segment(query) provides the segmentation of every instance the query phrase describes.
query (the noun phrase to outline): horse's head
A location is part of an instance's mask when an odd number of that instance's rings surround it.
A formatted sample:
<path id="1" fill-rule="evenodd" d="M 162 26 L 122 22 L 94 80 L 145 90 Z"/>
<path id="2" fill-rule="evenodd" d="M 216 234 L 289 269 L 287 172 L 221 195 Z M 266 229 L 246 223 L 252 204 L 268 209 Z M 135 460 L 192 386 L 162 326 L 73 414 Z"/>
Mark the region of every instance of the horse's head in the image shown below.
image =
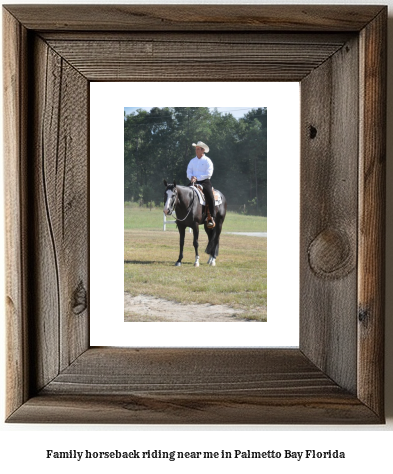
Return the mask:
<path id="1" fill-rule="evenodd" d="M 163 211 L 165 215 L 170 215 L 172 214 L 175 207 L 177 197 L 177 193 L 176 182 L 172 184 L 168 184 L 166 180 L 164 180 L 164 184 L 166 188 L 165 190 L 164 197 L 164 209 Z"/>

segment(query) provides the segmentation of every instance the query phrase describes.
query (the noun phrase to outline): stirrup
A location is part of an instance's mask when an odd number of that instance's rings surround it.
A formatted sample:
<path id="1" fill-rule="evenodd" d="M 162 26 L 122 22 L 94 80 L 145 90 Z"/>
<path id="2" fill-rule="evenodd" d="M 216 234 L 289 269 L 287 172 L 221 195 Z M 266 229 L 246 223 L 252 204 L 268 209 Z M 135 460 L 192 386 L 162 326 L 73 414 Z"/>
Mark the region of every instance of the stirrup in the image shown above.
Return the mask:
<path id="1" fill-rule="evenodd" d="M 207 221 L 207 227 L 210 228 L 214 228 L 216 224 L 215 223 L 214 219 L 213 218 L 209 218 L 211 219 Z"/>

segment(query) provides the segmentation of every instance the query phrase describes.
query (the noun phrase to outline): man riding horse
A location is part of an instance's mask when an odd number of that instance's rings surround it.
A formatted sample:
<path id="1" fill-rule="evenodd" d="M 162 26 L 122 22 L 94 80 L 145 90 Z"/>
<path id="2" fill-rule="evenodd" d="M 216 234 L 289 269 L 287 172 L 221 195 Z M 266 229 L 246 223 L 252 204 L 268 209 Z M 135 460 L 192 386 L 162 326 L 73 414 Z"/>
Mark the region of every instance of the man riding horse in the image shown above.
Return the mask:
<path id="1" fill-rule="evenodd" d="M 213 162 L 204 154 L 209 152 L 209 147 L 204 143 L 200 141 L 191 145 L 195 147 L 196 155 L 189 163 L 187 169 L 187 176 L 191 183 L 192 184 L 201 184 L 205 195 L 206 203 L 209 207 L 210 215 L 207 212 L 206 224 L 208 228 L 215 228 L 215 216 L 216 218 L 215 201 L 212 186 L 210 179 L 213 173 Z"/>
<path id="2" fill-rule="evenodd" d="M 209 151 L 209 147 L 205 143 L 198 141 L 198 143 L 193 145 L 196 149 L 196 157 L 191 160 L 187 169 L 187 175 L 192 185 L 197 182 L 203 186 L 205 197 L 205 202 L 210 209 L 209 213 L 205 207 L 205 212 L 200 201 L 196 196 L 196 190 L 191 186 L 185 186 L 177 185 L 175 181 L 171 185 L 164 180 L 165 189 L 164 200 L 164 207 L 163 211 L 166 216 L 171 215 L 174 210 L 176 213 L 176 222 L 180 237 L 180 248 L 179 257 L 175 265 L 180 267 L 182 264 L 186 227 L 190 227 L 193 231 L 193 243 L 195 250 L 195 261 L 194 266 L 199 267 L 198 239 L 199 235 L 199 226 L 203 225 L 208 238 L 208 243 L 205 251 L 209 256 L 208 264 L 215 267 L 217 258 L 219 251 L 219 246 L 220 236 L 225 218 L 227 209 L 227 203 L 225 197 L 220 191 L 216 190 L 217 198 L 217 209 L 215 206 L 215 200 L 210 180 L 213 173 L 213 162 L 204 154 Z M 208 216 L 205 220 L 205 213 Z"/>

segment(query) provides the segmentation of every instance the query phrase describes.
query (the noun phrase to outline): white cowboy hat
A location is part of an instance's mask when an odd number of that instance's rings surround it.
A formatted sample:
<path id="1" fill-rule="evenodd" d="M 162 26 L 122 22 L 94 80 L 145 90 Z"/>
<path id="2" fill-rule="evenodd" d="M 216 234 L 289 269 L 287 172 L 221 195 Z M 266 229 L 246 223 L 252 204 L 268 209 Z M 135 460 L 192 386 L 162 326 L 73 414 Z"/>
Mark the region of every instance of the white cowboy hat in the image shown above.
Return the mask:
<path id="1" fill-rule="evenodd" d="M 207 153 L 209 152 L 209 147 L 204 143 L 200 141 L 198 141 L 197 144 L 193 143 L 192 146 L 197 147 L 197 146 L 203 148 L 206 154 Z"/>

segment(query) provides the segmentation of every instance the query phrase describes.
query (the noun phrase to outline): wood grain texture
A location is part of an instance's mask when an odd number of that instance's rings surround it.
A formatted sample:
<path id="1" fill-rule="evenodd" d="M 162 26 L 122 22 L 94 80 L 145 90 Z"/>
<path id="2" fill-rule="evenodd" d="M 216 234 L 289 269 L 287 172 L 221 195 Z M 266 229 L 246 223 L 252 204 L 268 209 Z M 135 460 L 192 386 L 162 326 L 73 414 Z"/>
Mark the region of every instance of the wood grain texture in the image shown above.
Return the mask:
<path id="1" fill-rule="evenodd" d="M 190 34 L 178 41 L 175 34 L 165 40 L 132 40 L 113 41 L 109 38 L 105 41 L 80 40 L 74 41 L 53 39 L 48 42 L 61 56 L 89 80 L 124 81 L 136 80 L 141 81 L 194 81 L 196 76 L 203 75 L 210 81 L 229 81 L 244 80 L 267 81 L 286 80 L 299 81 L 342 47 L 342 42 L 329 43 L 326 37 L 324 44 L 320 38 L 315 39 L 312 34 L 307 38 L 298 39 L 295 43 L 276 42 L 260 33 L 260 41 L 249 42 L 248 37 L 228 39 L 226 43 L 219 37 L 211 37 L 209 42 L 197 42 L 198 34 Z M 209 72 L 208 77 L 203 73 Z"/>
<path id="2" fill-rule="evenodd" d="M 90 395 L 86 396 L 74 395 L 49 395 L 33 397 L 24 405 L 7 421 L 15 423 L 79 423 L 102 424 L 242 424 L 279 424 L 288 423 L 301 425 L 306 424 L 371 424 L 380 423 L 379 419 L 354 397 L 348 395 L 336 396 L 330 392 L 323 396 L 286 398 L 237 395 L 232 397 L 216 395 L 212 396 L 199 395 L 188 395 L 184 397 L 177 395 L 148 396 L 118 395 Z"/>
<path id="3" fill-rule="evenodd" d="M 269 31 L 246 32 L 242 31 L 201 31 L 195 32 L 191 30 L 183 31 L 136 31 L 132 30 L 124 31 L 102 31 L 50 30 L 48 31 L 40 31 L 39 36 L 49 44 L 54 41 L 72 41 L 75 45 L 79 41 L 92 41 L 93 37 L 95 42 L 119 41 L 122 42 L 146 42 L 169 43 L 174 42 L 203 44 L 208 43 L 241 44 L 245 43 L 254 44 L 320 44 L 341 46 L 352 37 L 359 34 L 356 32 L 322 32 L 318 31 L 312 32 L 305 32 L 299 31 L 282 33 Z"/>
<path id="4" fill-rule="evenodd" d="M 37 31 L 54 30 L 96 30 L 114 31 L 128 30 L 159 31 L 272 31 L 359 31 L 379 13 L 381 6 L 349 6 L 340 5 L 340 9 L 335 5 L 266 5 L 262 7 L 258 5 L 169 5 L 103 5 L 91 7 L 84 5 L 51 5 L 51 9 L 43 5 L 6 5 L 5 7 L 21 21 L 26 27 Z"/>
<path id="5" fill-rule="evenodd" d="M 7 413 L 11 413 L 27 400 L 29 395 L 27 351 L 27 333 L 26 328 L 27 320 L 26 273 L 23 271 L 26 257 L 25 234 L 25 214 L 22 204 L 26 190 L 26 165 L 23 159 L 25 152 L 26 123 L 24 119 L 26 111 L 26 97 L 23 91 L 22 85 L 26 79 L 26 57 L 23 53 L 26 49 L 27 37 L 26 30 L 7 12 L 3 12 L 3 63 L 4 107 L 3 111 L 4 123 L 4 142 L 3 146 L 4 168 L 5 194 L 5 253 L 6 281 L 5 296 L 6 300 L 7 356 L 7 382 L 6 409 Z"/>
<path id="6" fill-rule="evenodd" d="M 5 9 L 5 125 L 6 179 L 16 185 L 7 187 L 7 320 L 8 324 L 7 417 L 9 422 L 130 423 L 383 423 L 383 268 L 384 132 L 386 7 L 212 6 L 200 8 L 179 6 L 10 6 Z M 204 72 L 203 80 L 264 80 L 271 78 L 302 81 L 302 200 L 300 350 L 258 349 L 198 350 L 89 348 L 88 211 L 88 110 L 89 80 L 191 80 L 190 65 L 208 56 L 210 68 Z M 180 64 L 174 77 L 173 64 Z"/>
<path id="7" fill-rule="evenodd" d="M 35 309 L 37 316 L 35 324 L 37 347 L 36 384 L 40 388 L 54 378 L 59 371 L 66 367 L 88 347 L 88 314 L 87 310 L 88 268 L 88 158 L 88 86 L 86 80 L 40 39 L 36 38 L 34 45 L 34 73 L 36 86 L 32 100 L 32 111 L 35 127 L 32 148 L 35 152 L 32 161 L 33 189 L 35 206 L 34 213 L 35 259 L 34 271 Z"/>
<path id="8" fill-rule="evenodd" d="M 387 20 L 386 9 L 377 17 L 375 21 L 362 31 L 360 38 L 361 57 L 360 72 L 360 131 L 359 196 L 359 241 L 358 316 L 358 372 L 359 398 L 373 410 L 380 413 L 383 409 L 384 347 L 384 321 L 385 287 L 384 283 L 385 257 L 385 211 L 386 135 L 386 82 L 379 79 L 386 76 L 386 63 L 387 41 L 385 25 Z"/>
<path id="9" fill-rule="evenodd" d="M 38 396 L 31 399 L 9 421 L 17 422 L 54 423 L 207 423 L 211 424 L 224 423 L 279 423 L 283 418 L 295 423 L 376 423 L 377 417 L 360 403 L 357 398 L 341 388 L 314 366 L 299 350 L 205 349 L 127 349 L 93 348 L 84 354 L 44 389 Z"/>
<path id="10" fill-rule="evenodd" d="M 297 350 L 289 350 L 215 349 L 136 349 L 91 348 L 66 369 L 40 393 L 45 394 L 57 393 L 62 394 L 105 394 L 114 393 L 120 395 L 131 393 L 169 394 L 174 391 L 183 395 L 195 393 L 210 395 L 217 393 L 235 395 L 239 390 L 247 394 L 260 394 L 276 396 L 284 386 L 291 396 L 310 395 L 316 387 L 321 391 L 328 389 L 334 392 L 343 392 L 340 388 L 321 372 L 317 370 L 309 360 Z"/>
<path id="11" fill-rule="evenodd" d="M 358 135 L 358 85 L 357 81 L 358 49 L 356 41 L 349 41 L 342 49 L 301 82 L 302 107 L 301 130 L 302 151 L 301 170 L 301 198 L 300 301 L 301 313 L 300 348 L 318 367 L 352 393 L 356 394 L 356 348 L 357 224 Z"/>

